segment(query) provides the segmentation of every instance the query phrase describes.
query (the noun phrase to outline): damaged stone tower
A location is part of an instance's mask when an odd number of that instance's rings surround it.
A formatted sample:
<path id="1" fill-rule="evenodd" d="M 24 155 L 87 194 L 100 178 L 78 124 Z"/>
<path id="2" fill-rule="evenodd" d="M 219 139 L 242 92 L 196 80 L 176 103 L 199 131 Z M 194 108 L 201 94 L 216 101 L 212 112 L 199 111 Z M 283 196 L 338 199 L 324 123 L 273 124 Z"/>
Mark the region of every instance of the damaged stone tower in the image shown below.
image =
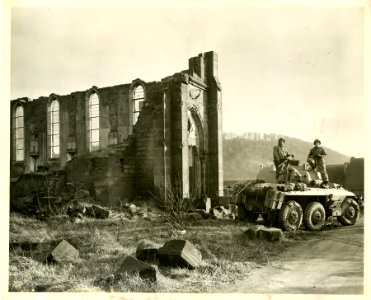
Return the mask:
<path id="1" fill-rule="evenodd" d="M 91 195 L 102 204 L 113 205 L 140 195 L 155 191 L 158 186 L 179 188 L 184 197 L 200 198 L 209 197 L 215 202 L 223 193 L 222 126 L 222 109 L 221 88 L 218 78 L 218 58 L 216 52 L 207 52 L 189 59 L 189 69 L 164 78 L 158 82 L 145 82 L 140 79 L 133 80 L 132 83 L 100 88 L 94 86 L 88 90 L 73 92 L 68 95 L 60 95 L 52 94 L 48 97 L 41 97 L 37 99 L 21 98 L 11 101 L 11 182 L 15 183 L 23 176 L 37 173 L 41 170 L 62 174 L 58 180 L 60 186 L 70 183 L 88 189 Z"/>

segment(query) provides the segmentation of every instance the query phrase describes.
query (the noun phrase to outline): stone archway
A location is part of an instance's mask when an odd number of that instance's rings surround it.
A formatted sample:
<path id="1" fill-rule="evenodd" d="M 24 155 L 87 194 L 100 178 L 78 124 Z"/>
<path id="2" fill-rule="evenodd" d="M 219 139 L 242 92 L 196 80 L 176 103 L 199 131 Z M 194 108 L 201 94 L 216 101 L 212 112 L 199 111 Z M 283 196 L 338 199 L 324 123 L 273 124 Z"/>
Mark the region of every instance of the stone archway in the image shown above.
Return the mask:
<path id="1" fill-rule="evenodd" d="M 190 197 L 196 199 L 200 199 L 205 193 L 205 152 L 204 137 L 202 125 L 201 120 L 196 110 L 191 108 L 188 112 L 187 128 L 188 148 L 188 156 L 189 178 L 189 193 Z"/>

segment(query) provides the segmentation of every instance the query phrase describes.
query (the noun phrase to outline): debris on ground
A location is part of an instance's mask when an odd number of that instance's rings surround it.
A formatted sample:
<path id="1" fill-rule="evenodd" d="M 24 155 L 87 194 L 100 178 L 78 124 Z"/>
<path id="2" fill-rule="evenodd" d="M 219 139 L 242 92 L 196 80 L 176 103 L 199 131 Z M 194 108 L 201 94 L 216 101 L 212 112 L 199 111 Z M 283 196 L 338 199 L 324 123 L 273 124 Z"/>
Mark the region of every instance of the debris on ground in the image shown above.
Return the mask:
<path id="1" fill-rule="evenodd" d="M 47 262 L 51 262 L 49 263 L 55 262 L 59 263 L 68 262 L 76 260 L 79 256 L 79 251 L 75 248 L 69 243 L 65 240 L 62 240 L 58 245 L 51 253 L 47 258 Z"/>
<path id="2" fill-rule="evenodd" d="M 137 274 L 143 279 L 152 282 L 156 282 L 157 280 L 157 268 L 154 266 L 147 263 L 141 261 L 131 256 L 129 256 L 125 258 L 125 259 L 118 270 L 115 272 L 115 276 L 118 276 L 128 274 L 128 275 L 133 274 Z"/>
<path id="3" fill-rule="evenodd" d="M 237 206 L 232 204 L 228 204 L 229 207 L 227 208 L 223 206 L 219 206 L 212 208 L 211 212 L 214 217 L 214 218 L 218 219 L 227 220 L 231 220 L 229 219 L 235 220 L 237 216 Z"/>
<path id="4" fill-rule="evenodd" d="M 141 261 L 156 261 L 159 248 L 163 247 L 161 245 L 153 242 L 149 240 L 141 240 L 138 245 L 136 251 L 136 258 Z"/>
<path id="5" fill-rule="evenodd" d="M 98 205 L 93 205 L 89 207 L 84 208 L 86 209 L 86 213 L 85 213 L 87 216 L 99 219 L 104 219 L 109 217 L 110 215 L 110 210 Z"/>
<path id="6" fill-rule="evenodd" d="M 202 256 L 200 251 L 191 243 L 187 240 L 170 240 L 165 243 L 163 247 L 158 250 L 158 256 L 160 264 L 164 266 L 181 267 L 185 267 L 191 269 L 195 268 L 201 264 Z"/>
<path id="7" fill-rule="evenodd" d="M 271 227 L 269 228 L 262 225 L 257 225 L 255 226 L 249 227 L 245 232 L 245 233 L 249 239 L 256 239 L 263 240 L 271 242 L 281 242 L 285 240 L 285 236 L 280 228 Z"/>

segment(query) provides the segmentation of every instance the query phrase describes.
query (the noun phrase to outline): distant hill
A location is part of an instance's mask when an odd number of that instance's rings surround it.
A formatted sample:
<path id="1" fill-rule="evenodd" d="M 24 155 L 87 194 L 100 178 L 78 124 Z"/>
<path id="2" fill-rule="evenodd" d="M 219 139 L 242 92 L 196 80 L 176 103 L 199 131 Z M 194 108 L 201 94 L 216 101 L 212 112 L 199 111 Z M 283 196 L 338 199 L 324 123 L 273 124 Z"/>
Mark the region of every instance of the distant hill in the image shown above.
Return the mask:
<path id="1" fill-rule="evenodd" d="M 269 166 L 273 164 L 273 147 L 277 144 L 276 140 L 269 141 L 263 140 L 254 140 L 241 137 L 227 138 L 223 137 L 224 180 L 255 179 L 261 165 Z M 303 141 L 295 138 L 287 138 L 286 147 L 290 153 L 294 154 L 295 158 L 299 160 L 301 164 L 305 162 L 310 149 L 314 146 L 312 143 Z M 327 164 L 342 164 L 349 161 L 350 157 L 330 149 L 324 146 L 324 147 L 328 154 L 326 160 Z"/>

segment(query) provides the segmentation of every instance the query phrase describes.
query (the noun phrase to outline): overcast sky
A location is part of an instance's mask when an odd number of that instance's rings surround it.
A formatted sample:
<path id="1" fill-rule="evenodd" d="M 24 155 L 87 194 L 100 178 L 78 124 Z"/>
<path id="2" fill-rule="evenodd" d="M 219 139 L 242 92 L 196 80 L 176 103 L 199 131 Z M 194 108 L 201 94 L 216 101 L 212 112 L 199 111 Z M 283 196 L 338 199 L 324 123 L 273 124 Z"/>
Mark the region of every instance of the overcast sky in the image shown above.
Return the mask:
<path id="1" fill-rule="evenodd" d="M 98 8 L 16 8 L 12 9 L 11 30 L 11 99 L 25 96 L 35 98 L 52 94 L 65 94 L 80 90 L 86 90 L 94 85 L 101 87 L 130 82 L 138 77 L 146 81 L 157 80 L 188 68 L 188 58 L 210 50 L 216 51 L 219 56 L 219 75 L 223 90 L 223 130 L 229 132 L 251 132 L 276 133 L 299 138 L 312 142 L 316 138 L 321 139 L 324 147 L 329 147 L 351 156 L 365 156 L 365 105 L 363 91 L 363 37 L 363 12 L 361 8 L 298 8 L 273 8 L 225 7 L 209 8 Z M 286 144 L 290 149 L 290 140 Z"/>

